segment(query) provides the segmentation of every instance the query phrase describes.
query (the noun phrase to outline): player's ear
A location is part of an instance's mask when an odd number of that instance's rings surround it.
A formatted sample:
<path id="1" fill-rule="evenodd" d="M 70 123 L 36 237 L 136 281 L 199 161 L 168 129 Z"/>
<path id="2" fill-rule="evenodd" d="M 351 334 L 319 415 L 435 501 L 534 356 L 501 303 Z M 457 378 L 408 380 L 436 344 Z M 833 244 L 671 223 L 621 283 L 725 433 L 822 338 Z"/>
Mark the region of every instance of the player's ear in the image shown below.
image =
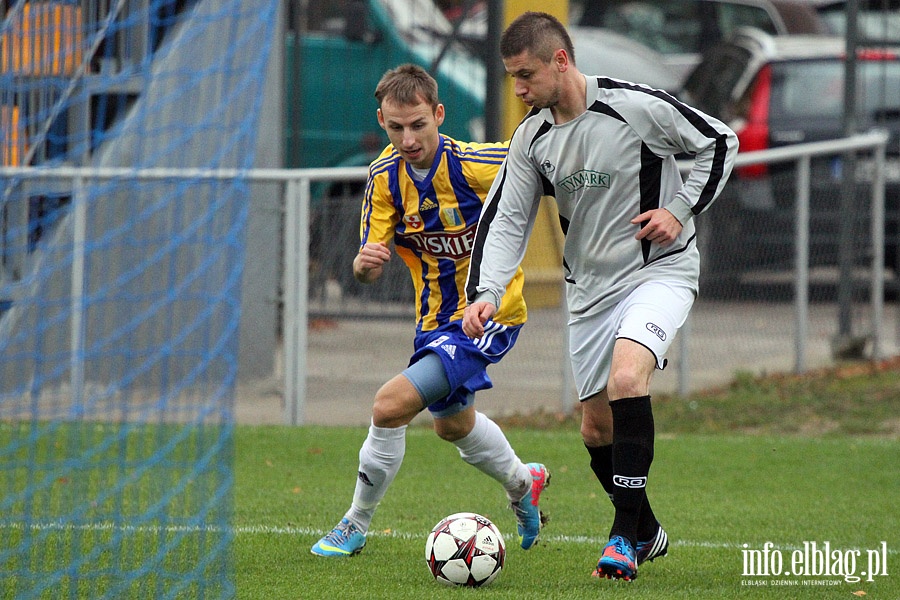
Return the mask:
<path id="1" fill-rule="evenodd" d="M 568 54 L 565 49 L 558 49 L 554 56 L 554 62 L 559 71 L 564 72 L 570 64 L 570 58 Z"/>
<path id="2" fill-rule="evenodd" d="M 445 110 L 444 105 L 439 103 L 436 108 L 434 114 L 437 126 L 439 126 L 443 123 L 445 116 Z"/>
<path id="3" fill-rule="evenodd" d="M 377 110 L 377 119 L 378 123 L 381 128 L 386 130 L 386 127 L 383 114 L 381 109 L 379 107 Z"/>

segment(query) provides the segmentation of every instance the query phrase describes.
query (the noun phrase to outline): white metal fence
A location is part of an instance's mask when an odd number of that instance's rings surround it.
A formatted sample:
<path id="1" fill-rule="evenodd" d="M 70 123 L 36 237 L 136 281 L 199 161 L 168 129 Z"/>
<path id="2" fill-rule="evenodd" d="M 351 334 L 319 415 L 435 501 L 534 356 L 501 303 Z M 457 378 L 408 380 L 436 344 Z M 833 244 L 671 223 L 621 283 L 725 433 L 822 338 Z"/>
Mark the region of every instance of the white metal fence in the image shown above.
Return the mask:
<path id="1" fill-rule="evenodd" d="M 352 203 L 346 218 L 319 214 L 324 195 L 344 184 L 358 185 L 366 179 L 366 168 L 278 170 L 101 169 L 91 168 L 0 168 L 0 182 L 69 182 L 73 191 L 73 207 L 65 218 L 74 219 L 73 249 L 84 247 L 83 231 L 79 232 L 78 191 L 84 181 L 124 178 L 142 180 L 187 178 L 205 180 L 243 178 L 252 183 L 280 184 L 283 196 L 283 239 L 271 241 L 282 246 L 282 279 L 276 291 L 282 306 L 280 323 L 281 357 L 279 373 L 282 419 L 287 424 L 308 423 L 310 361 L 348 363 L 324 374 L 329 389 L 337 389 L 341 372 L 350 390 L 363 372 L 377 372 L 371 366 L 387 353 L 402 353 L 406 350 L 378 345 L 395 343 L 397 339 L 412 339 L 412 317 L 409 296 L 383 298 L 363 293 L 350 298 L 332 275 L 318 273 L 322 257 L 348 251 L 337 246 L 337 224 L 354 232 L 358 222 L 345 223 L 358 214 L 359 198 L 351 187 L 348 201 Z M 775 305 L 768 296 L 698 302 L 669 359 L 674 366 L 666 374 L 669 390 L 685 395 L 701 387 L 727 380 L 736 371 L 805 370 L 810 367 L 810 319 L 817 323 L 814 333 L 818 338 L 834 336 L 829 317 L 833 304 L 811 304 L 809 294 L 810 161 L 818 155 L 859 151 L 872 157 L 870 237 L 872 252 L 868 270 L 868 302 L 858 306 L 870 344 L 870 355 L 879 358 L 897 350 L 894 329 L 885 322 L 884 207 L 886 135 L 871 133 L 840 140 L 741 154 L 737 166 L 760 163 L 797 162 L 794 244 L 790 309 L 782 299 Z M 531 388 L 539 389 L 538 407 L 551 411 L 571 409 L 574 402 L 568 372 L 564 339 L 564 307 L 535 310 L 514 354 L 505 363 L 520 362 L 520 369 L 492 375 L 499 386 L 521 397 Z M 311 314 L 349 325 L 350 337 L 330 344 L 327 357 L 310 344 Z M 793 339 L 790 363 L 774 361 L 770 344 L 788 339 Z M 376 388 L 367 382 L 365 389 L 337 394 L 358 396 L 368 405 Z M 12 296 L 7 292 L 18 283 L 8 278 L 0 283 L 0 302 Z M 9 204 L 2 207 L 7 222 L 20 222 L 28 216 L 10 218 L 9 211 L 28 210 Z M 80 305 L 79 290 L 73 286 L 71 302 L 74 310 Z M 398 281 L 409 281 L 403 266 L 397 260 Z M 353 410 L 343 405 L 327 409 L 329 415 Z M 376 345 L 368 355 L 360 349 L 365 340 Z M 324 235 L 312 235 L 316 222 L 323 224 Z M 72 344 L 78 344 L 77 323 L 73 323 Z M 510 408 L 528 408 L 528 403 L 510 402 Z M 823 350 L 818 349 L 814 367 L 823 361 Z M 699 217 L 699 236 L 709 235 Z M 700 374 L 711 369 L 718 374 L 714 378 Z M 337 272 L 351 267 L 346 263 L 336 265 Z M 7 247 L 9 230 L 2 231 Z M 72 381 L 73 390 L 85 382 Z M 755 330 L 756 342 L 746 337 Z M 388 366 L 401 370 L 405 363 Z M 81 263 L 74 257 L 73 270 Z"/>

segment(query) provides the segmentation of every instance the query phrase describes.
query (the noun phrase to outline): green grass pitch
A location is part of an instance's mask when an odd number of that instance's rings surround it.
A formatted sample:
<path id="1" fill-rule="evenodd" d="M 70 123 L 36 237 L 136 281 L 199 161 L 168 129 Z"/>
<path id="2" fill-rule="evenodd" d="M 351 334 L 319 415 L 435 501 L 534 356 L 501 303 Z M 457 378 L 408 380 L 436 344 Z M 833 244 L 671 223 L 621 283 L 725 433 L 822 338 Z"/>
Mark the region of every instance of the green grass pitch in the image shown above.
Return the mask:
<path id="1" fill-rule="evenodd" d="M 366 432 L 361 428 L 236 427 L 235 562 L 238 597 L 245 600 L 482 598 L 486 599 L 687 598 L 864 598 L 897 600 L 900 596 L 900 469 L 900 442 L 896 438 L 837 436 L 815 438 L 791 436 L 664 434 L 658 436 L 648 492 L 671 541 L 669 555 L 642 566 L 634 583 L 601 580 L 589 577 L 611 525 L 612 506 L 588 467 L 588 456 L 574 426 L 542 430 L 506 428 L 511 443 L 523 460 L 544 462 L 553 472 L 552 483 L 541 502 L 550 519 L 539 545 L 526 553 L 517 546 L 514 519 L 500 486 L 462 461 L 453 446 L 438 439 L 429 428 L 410 427 L 404 464 L 375 516 L 365 551 L 350 559 L 324 559 L 310 554 L 309 547 L 339 520 L 351 500 L 357 467 L 357 454 Z M 423 561 L 426 534 L 442 517 L 458 511 L 473 511 L 493 519 L 507 538 L 506 568 L 490 586 L 474 590 L 441 586 L 432 580 Z M 803 557 L 804 548 L 828 552 L 831 571 L 847 575 L 815 575 L 816 564 Z M 747 559 L 770 566 L 770 575 L 747 576 Z M 877 576 L 861 575 L 872 561 L 881 561 Z M 809 574 L 783 574 L 805 564 Z M 782 575 L 772 575 L 780 563 Z"/>

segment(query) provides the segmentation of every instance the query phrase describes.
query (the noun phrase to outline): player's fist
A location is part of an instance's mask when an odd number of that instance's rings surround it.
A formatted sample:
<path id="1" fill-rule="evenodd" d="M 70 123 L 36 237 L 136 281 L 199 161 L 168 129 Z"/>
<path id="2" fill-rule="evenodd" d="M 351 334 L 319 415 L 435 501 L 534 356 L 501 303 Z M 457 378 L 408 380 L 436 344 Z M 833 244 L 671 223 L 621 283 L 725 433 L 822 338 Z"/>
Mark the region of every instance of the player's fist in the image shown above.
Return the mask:
<path id="1" fill-rule="evenodd" d="M 390 260 L 391 256 L 391 252 L 387 245 L 383 243 L 366 243 L 355 258 L 353 264 L 353 272 L 356 279 L 363 283 L 370 283 L 376 280 L 382 275 L 384 264 Z"/>
<path id="2" fill-rule="evenodd" d="M 489 302 L 484 301 L 480 301 L 469 305 L 465 308 L 462 325 L 464 333 L 472 339 L 480 339 L 484 334 L 484 324 L 493 316 L 496 311 L 496 307 Z"/>

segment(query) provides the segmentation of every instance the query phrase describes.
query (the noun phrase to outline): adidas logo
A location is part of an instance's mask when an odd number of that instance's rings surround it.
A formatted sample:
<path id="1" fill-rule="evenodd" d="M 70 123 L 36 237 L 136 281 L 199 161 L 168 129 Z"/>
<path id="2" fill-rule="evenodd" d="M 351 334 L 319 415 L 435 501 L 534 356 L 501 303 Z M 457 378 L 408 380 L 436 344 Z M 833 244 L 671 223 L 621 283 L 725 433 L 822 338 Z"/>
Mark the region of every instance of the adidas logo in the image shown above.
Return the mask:
<path id="1" fill-rule="evenodd" d="M 365 473 L 361 471 L 358 472 L 358 477 L 361 482 L 365 485 L 369 486 L 370 487 L 374 487 L 374 486 L 369 479 Z"/>
<path id="2" fill-rule="evenodd" d="M 455 356 L 456 346 L 451 344 L 445 344 L 440 347 L 452 358 L 450 359 L 455 359 Z"/>
<path id="3" fill-rule="evenodd" d="M 426 198 L 420 206 L 420 211 L 432 210 L 438 208 L 438 204 L 434 200 L 430 198 Z"/>

